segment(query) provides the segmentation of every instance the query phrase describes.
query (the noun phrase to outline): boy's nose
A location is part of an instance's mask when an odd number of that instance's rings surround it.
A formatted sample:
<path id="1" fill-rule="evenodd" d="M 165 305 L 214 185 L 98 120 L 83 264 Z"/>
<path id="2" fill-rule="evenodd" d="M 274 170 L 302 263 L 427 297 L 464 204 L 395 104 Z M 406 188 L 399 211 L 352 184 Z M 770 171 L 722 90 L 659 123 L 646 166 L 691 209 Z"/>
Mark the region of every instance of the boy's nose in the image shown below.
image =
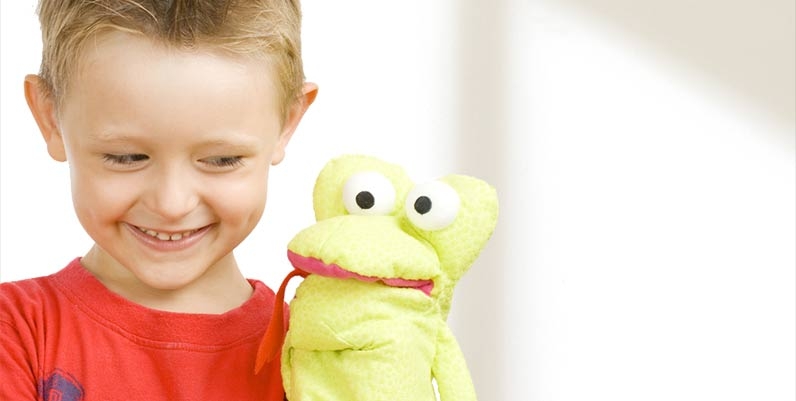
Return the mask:
<path id="1" fill-rule="evenodd" d="M 162 170 L 159 175 L 150 182 L 150 188 L 144 202 L 150 210 L 167 221 L 178 221 L 187 215 L 197 207 L 199 203 L 200 197 L 194 176 L 178 168 L 170 168 Z"/>

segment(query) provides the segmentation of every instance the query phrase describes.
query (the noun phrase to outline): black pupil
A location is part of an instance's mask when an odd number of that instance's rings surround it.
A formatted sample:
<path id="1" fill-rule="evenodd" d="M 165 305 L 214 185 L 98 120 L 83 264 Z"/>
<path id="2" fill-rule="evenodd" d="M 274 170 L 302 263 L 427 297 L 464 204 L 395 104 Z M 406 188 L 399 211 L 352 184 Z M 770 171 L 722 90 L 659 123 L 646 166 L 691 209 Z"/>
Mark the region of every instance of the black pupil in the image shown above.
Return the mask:
<path id="1" fill-rule="evenodd" d="M 431 200 L 425 196 L 421 196 L 416 199 L 414 205 L 414 209 L 421 215 L 425 214 L 431 210 L 432 204 Z"/>
<path id="2" fill-rule="evenodd" d="M 370 192 L 366 191 L 362 191 L 357 194 L 356 198 L 356 202 L 359 207 L 363 209 L 369 209 L 373 207 L 375 203 L 374 196 Z"/>

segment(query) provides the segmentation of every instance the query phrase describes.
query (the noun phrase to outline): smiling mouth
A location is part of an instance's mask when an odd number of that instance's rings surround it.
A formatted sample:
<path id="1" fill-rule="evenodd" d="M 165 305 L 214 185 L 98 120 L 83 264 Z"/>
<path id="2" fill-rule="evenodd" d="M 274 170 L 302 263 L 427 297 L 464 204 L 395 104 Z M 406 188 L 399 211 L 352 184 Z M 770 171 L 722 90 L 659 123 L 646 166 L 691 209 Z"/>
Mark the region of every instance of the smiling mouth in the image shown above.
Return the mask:
<path id="1" fill-rule="evenodd" d="M 194 234 L 203 228 L 179 232 L 172 233 L 160 232 L 146 228 L 137 226 L 132 226 L 134 227 L 143 233 L 149 236 L 162 241 L 176 241 L 187 238 Z"/>

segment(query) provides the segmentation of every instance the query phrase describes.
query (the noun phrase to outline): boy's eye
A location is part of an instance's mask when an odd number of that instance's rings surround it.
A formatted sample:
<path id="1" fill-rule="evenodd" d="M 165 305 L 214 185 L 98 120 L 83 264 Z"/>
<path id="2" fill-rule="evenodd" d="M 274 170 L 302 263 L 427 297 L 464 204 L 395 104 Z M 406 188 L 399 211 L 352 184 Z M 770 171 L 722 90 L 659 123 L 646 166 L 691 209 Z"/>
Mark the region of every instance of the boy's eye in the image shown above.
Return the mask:
<path id="1" fill-rule="evenodd" d="M 149 156 L 142 154 L 104 154 L 103 159 L 107 162 L 114 164 L 127 165 L 133 164 L 137 162 L 148 160 Z"/>
<path id="2" fill-rule="evenodd" d="M 206 164 L 216 167 L 235 167 L 243 164 L 243 156 L 219 156 L 217 157 L 212 157 L 201 159 L 200 161 Z"/>

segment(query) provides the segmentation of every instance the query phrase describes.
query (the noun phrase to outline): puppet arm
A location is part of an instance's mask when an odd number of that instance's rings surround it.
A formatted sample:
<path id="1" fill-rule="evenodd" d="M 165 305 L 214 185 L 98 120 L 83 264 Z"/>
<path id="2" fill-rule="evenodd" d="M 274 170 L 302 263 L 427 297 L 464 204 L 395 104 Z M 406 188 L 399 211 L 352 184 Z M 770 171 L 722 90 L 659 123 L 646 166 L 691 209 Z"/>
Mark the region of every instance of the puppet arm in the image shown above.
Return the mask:
<path id="1" fill-rule="evenodd" d="M 464 356 L 456 340 L 447 324 L 442 323 L 437 338 L 437 351 L 432 368 L 432 373 L 437 382 L 440 397 L 440 401 L 476 401 L 476 394 L 466 363 Z"/>
<path id="2" fill-rule="evenodd" d="M 283 385 L 285 392 L 286 396 L 292 396 L 293 392 L 292 385 L 292 367 L 290 357 L 290 353 L 292 348 L 290 345 L 290 339 L 289 337 L 285 339 L 285 345 L 282 350 L 281 359 L 281 373 Z"/>

